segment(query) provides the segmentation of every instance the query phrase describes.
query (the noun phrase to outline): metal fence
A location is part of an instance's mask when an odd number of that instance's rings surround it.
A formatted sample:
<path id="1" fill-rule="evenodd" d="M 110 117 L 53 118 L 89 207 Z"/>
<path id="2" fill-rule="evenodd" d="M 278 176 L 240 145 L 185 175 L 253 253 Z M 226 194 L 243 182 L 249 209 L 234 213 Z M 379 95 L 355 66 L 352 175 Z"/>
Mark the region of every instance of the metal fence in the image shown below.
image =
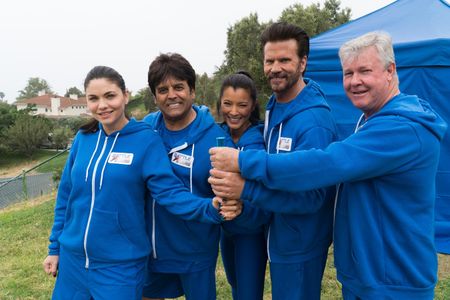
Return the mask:
<path id="1" fill-rule="evenodd" d="M 50 194 L 55 186 L 52 173 L 40 173 L 42 174 L 30 175 L 25 175 L 0 181 L 0 209 L 12 204 L 31 199 L 44 195 Z M 7 183 L 3 186 L 1 185 Z"/>
<path id="2" fill-rule="evenodd" d="M 53 177 L 53 173 L 28 174 L 28 173 L 45 164 L 69 150 L 67 149 L 55 155 L 17 176 L 13 178 L 0 179 L 0 209 L 4 208 L 9 205 L 23 201 L 50 194 L 56 187 Z"/>

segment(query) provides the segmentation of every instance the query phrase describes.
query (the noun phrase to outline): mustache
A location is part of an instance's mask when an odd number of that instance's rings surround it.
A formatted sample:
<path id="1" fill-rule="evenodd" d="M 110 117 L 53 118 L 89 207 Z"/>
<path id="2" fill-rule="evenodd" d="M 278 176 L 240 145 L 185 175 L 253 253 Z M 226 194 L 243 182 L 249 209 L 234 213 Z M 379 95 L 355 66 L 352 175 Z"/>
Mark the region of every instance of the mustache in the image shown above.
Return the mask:
<path id="1" fill-rule="evenodd" d="M 272 79 L 276 79 L 287 78 L 287 73 L 286 75 L 283 71 L 283 73 L 272 73 L 268 75 L 268 79 L 270 80 Z"/>

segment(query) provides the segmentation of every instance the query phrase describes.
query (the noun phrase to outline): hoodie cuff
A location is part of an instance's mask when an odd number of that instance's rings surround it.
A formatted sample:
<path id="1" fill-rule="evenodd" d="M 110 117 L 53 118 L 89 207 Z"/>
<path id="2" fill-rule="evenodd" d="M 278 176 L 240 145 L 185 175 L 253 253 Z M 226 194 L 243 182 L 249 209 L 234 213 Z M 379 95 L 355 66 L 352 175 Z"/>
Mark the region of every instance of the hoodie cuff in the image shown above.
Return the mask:
<path id="1" fill-rule="evenodd" d="M 211 223 L 215 224 L 219 224 L 223 221 L 223 217 L 222 216 L 219 212 L 219 210 L 214 207 L 212 203 L 212 198 L 207 208 L 207 211 L 208 219 Z"/>
<path id="2" fill-rule="evenodd" d="M 258 178 L 262 178 L 265 172 L 265 167 L 267 159 L 266 158 L 267 153 L 263 150 L 248 150 L 239 152 L 238 160 L 240 172 L 245 179 L 258 180 Z"/>

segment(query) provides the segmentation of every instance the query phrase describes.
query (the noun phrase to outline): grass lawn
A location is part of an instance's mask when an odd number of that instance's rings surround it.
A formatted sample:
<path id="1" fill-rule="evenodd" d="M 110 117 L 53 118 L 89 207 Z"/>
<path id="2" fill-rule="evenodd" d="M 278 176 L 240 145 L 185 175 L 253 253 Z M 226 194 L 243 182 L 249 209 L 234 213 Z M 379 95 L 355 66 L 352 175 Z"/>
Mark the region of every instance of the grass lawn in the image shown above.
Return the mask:
<path id="1" fill-rule="evenodd" d="M 48 242 L 48 236 L 52 225 L 54 201 L 49 201 L 52 197 L 47 196 L 36 200 L 16 205 L 0 211 L 0 255 L 1 259 L 0 268 L 0 299 L 4 300 L 31 299 L 50 299 L 54 282 L 54 278 L 45 274 L 42 269 L 42 262 L 46 255 Z M 439 255 L 439 280 L 436 290 L 436 299 L 450 299 L 450 256 Z M 325 271 L 322 292 L 322 299 L 341 299 L 339 283 L 335 280 L 335 271 L 332 264 L 332 253 L 330 252 L 328 263 Z M 217 269 L 217 282 L 218 300 L 231 300 L 231 292 L 226 280 L 220 258 Z M 271 300 L 269 275 L 267 273 L 264 299 Z"/>
<path id="2" fill-rule="evenodd" d="M 0 177 L 13 177 L 19 175 L 23 170 L 27 170 L 52 157 L 56 155 L 61 152 L 57 152 L 48 150 L 38 150 L 31 159 L 23 155 L 15 153 L 3 153 L 0 156 Z M 37 172 L 43 173 L 48 172 L 52 172 L 55 170 L 62 170 L 65 164 L 68 154 L 66 151 L 65 153 L 51 160 L 35 170 Z"/>

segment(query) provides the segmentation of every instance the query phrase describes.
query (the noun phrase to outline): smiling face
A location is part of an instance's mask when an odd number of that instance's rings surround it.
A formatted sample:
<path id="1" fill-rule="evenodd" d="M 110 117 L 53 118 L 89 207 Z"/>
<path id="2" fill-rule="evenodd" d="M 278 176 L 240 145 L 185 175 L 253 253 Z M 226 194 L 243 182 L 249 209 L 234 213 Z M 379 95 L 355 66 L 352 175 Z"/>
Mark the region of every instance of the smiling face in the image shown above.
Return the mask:
<path id="1" fill-rule="evenodd" d="M 115 131 L 120 130 L 129 122 L 125 115 L 125 106 L 128 102 L 128 94 L 122 91 L 117 84 L 105 78 L 97 78 L 90 81 L 86 88 L 86 92 L 87 106 L 93 117 L 101 123 L 106 133 L 110 134 Z"/>
<path id="2" fill-rule="evenodd" d="M 155 89 L 155 100 L 156 104 L 162 113 L 166 124 L 170 130 L 177 130 L 185 128 L 188 125 L 195 119 L 195 112 L 192 107 L 193 101 L 195 97 L 195 91 L 190 89 L 186 80 L 179 80 L 173 77 L 169 77 L 157 85 Z"/>
<path id="3" fill-rule="evenodd" d="M 267 42 L 264 47 L 264 73 L 266 76 L 273 92 L 277 94 L 277 100 L 280 102 L 287 102 L 293 99 L 301 90 L 304 84 L 302 74 L 306 67 L 306 56 L 300 59 L 297 53 L 297 42 L 293 39 L 288 39 L 290 40 L 271 42 Z"/>
<path id="4" fill-rule="evenodd" d="M 356 57 L 348 59 L 342 63 L 343 71 L 343 83 L 346 94 L 355 107 L 363 111 L 367 118 L 380 110 L 398 91 L 394 82 L 395 68 L 395 64 L 392 63 L 386 68 L 382 62 L 375 47 L 371 46 L 361 51 Z"/>
<path id="5" fill-rule="evenodd" d="M 251 98 L 250 93 L 246 89 L 240 88 L 235 89 L 231 86 L 224 89 L 221 99 L 220 109 L 223 119 L 226 123 L 230 129 L 231 134 L 234 140 L 238 140 L 250 125 L 250 116 L 252 112 L 255 108 L 255 103 Z"/>

